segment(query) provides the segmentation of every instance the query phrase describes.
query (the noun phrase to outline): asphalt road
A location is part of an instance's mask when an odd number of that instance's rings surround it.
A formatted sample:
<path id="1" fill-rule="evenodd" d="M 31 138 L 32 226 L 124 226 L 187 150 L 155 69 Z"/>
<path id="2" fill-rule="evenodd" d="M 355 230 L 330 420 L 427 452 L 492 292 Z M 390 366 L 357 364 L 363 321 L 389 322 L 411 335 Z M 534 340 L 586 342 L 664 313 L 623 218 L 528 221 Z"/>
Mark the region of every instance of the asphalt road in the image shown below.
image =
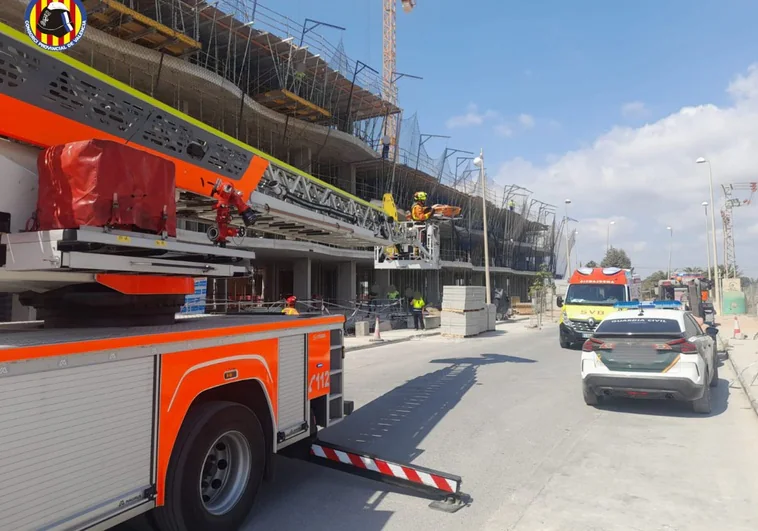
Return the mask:
<path id="1" fill-rule="evenodd" d="M 383 456 L 457 474 L 463 477 L 463 490 L 472 497 L 471 505 L 452 515 L 430 509 L 427 500 L 384 485 L 305 462 L 278 457 L 276 482 L 266 485 L 244 531 L 262 530 L 357 531 L 426 530 L 611 531 L 620 530 L 669 531 L 753 531 L 758 528 L 758 421 L 727 365 L 722 365 L 713 414 L 705 417 L 691 413 L 688 404 L 620 400 L 600 409 L 585 406 L 581 394 L 577 351 L 560 350 L 554 324 L 541 332 L 519 328 L 497 336 L 464 340 L 447 340 L 437 337 L 350 353 L 346 361 L 346 391 L 356 402 L 356 412 L 342 423 L 322 433 L 323 439 Z"/>

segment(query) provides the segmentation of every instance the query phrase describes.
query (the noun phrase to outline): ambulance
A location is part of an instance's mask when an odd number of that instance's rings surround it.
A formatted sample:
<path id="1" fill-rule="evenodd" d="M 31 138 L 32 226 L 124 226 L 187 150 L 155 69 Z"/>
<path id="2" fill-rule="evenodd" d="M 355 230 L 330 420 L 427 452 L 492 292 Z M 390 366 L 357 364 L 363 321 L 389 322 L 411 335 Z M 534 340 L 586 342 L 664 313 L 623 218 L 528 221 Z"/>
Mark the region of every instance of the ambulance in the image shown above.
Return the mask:
<path id="1" fill-rule="evenodd" d="M 613 310 L 615 303 L 639 300 L 640 294 L 640 283 L 636 282 L 631 270 L 613 267 L 601 268 L 592 268 L 584 267 L 576 270 L 570 278 L 565 298 L 558 296 L 557 305 L 562 310 L 559 322 L 560 344 L 561 348 L 570 348 L 576 344 L 581 344 L 591 336 L 600 321 Z"/>

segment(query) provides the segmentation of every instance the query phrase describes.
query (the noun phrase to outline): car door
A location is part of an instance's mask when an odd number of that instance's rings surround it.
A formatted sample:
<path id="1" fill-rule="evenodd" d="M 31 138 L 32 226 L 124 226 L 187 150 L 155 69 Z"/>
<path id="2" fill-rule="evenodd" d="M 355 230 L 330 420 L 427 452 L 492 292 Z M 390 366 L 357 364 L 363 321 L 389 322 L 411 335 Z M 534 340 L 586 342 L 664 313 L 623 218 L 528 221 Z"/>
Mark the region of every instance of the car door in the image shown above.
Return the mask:
<path id="1" fill-rule="evenodd" d="M 713 375 L 714 370 L 713 347 L 713 340 L 703 330 L 694 318 L 690 313 L 686 313 L 684 317 L 685 321 L 685 330 L 690 341 L 696 344 L 699 352 L 705 361 L 710 375 Z"/>

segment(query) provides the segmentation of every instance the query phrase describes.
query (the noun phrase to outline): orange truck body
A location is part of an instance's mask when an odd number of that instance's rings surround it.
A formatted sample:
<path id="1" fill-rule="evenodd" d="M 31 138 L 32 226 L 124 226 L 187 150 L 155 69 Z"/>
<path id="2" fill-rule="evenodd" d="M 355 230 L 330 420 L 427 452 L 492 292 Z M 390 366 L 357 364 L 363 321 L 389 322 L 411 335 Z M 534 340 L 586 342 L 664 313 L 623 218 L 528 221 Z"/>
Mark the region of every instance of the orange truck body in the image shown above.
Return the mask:
<path id="1" fill-rule="evenodd" d="M 167 473 L 178 436 L 190 408 L 211 391 L 215 400 L 229 396 L 259 397 L 258 404 L 246 404 L 255 411 L 264 430 L 269 455 L 312 434 L 311 418 L 321 416 L 323 426 L 339 421 L 344 414 L 342 394 L 343 316 L 300 317 L 242 316 L 210 316 L 182 319 L 170 326 L 109 329 L 23 330 L 4 329 L 0 346 L 0 423 L 0 456 L 15 466 L 2 469 L 5 483 L 18 485 L 26 498 L 36 489 L 35 503 L 21 503 L 11 497 L 0 501 L 4 508 L 3 525 L 11 529 L 84 529 L 83 522 L 103 521 L 132 508 L 138 513 L 164 504 Z M 44 471 L 45 481 L 29 479 L 28 469 Z M 145 489 L 134 495 L 134 488 Z"/>

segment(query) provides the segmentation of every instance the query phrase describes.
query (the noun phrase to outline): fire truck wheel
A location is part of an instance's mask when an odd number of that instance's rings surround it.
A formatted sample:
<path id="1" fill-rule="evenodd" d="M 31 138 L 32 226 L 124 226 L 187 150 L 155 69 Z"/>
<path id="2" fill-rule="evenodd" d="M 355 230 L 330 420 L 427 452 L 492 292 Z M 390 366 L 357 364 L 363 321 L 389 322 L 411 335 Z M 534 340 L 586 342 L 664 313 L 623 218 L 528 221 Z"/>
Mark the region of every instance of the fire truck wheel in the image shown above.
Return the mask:
<path id="1" fill-rule="evenodd" d="M 266 452 L 263 430 L 257 417 L 249 408 L 232 402 L 209 402 L 192 407 L 184 422 L 171 457 L 166 480 L 165 506 L 156 510 L 156 520 L 161 531 L 237 531 L 246 518 L 259 489 L 264 475 Z"/>

